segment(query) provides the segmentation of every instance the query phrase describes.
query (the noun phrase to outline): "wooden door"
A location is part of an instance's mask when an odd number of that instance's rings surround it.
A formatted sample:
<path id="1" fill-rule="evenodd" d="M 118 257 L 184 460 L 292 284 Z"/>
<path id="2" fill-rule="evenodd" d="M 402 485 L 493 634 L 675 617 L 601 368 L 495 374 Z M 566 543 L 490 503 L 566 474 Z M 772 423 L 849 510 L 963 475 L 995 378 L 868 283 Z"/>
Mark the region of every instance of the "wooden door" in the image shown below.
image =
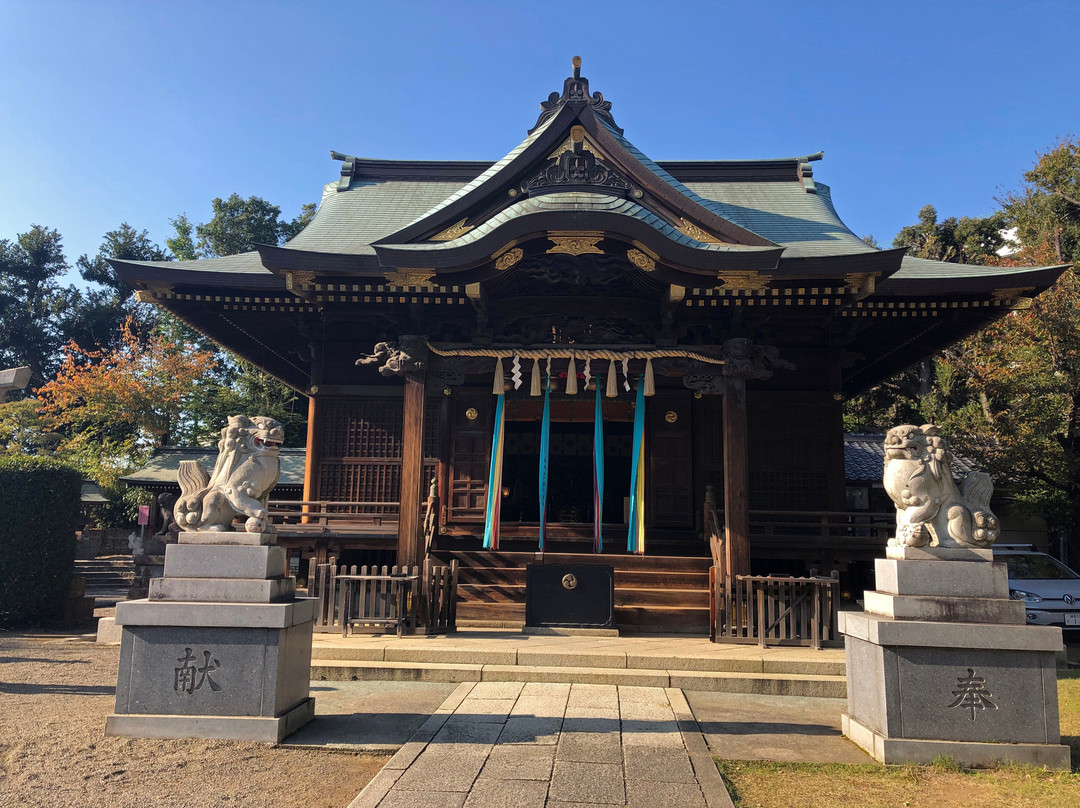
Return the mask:
<path id="1" fill-rule="evenodd" d="M 658 391 L 656 395 L 646 399 L 646 433 L 647 469 L 646 480 L 647 524 L 662 528 L 692 528 L 694 523 L 693 464 L 691 433 L 692 416 L 692 394 L 688 391 Z"/>
<path id="2" fill-rule="evenodd" d="M 493 396 L 488 392 L 456 388 L 451 398 L 449 420 L 451 425 L 448 521 L 465 522 L 484 522 L 492 436 Z"/>

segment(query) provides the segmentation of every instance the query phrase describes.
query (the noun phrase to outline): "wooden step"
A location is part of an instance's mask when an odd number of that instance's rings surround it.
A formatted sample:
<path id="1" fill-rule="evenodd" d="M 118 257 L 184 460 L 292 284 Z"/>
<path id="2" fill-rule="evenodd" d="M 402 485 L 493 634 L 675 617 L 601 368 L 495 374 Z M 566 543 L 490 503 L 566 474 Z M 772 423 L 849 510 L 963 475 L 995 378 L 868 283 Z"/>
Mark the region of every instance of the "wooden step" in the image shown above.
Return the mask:
<path id="1" fill-rule="evenodd" d="M 712 564 L 711 558 L 690 556 L 644 556 L 620 554 L 577 554 L 549 553 L 545 554 L 497 551 L 439 551 L 436 556 L 458 559 L 461 568 L 523 568 L 528 564 L 540 563 L 549 564 L 600 564 L 613 566 L 617 570 L 707 572 Z"/>
<path id="2" fill-rule="evenodd" d="M 666 606 L 696 607 L 709 608 L 709 592 L 704 589 L 667 589 L 621 588 L 616 585 L 615 594 L 615 606 L 636 606 L 647 608 Z M 525 586 L 510 586 L 498 584 L 459 584 L 458 589 L 458 604 L 475 603 L 524 603 L 526 599 Z"/>
<path id="3" fill-rule="evenodd" d="M 708 589 L 709 571 L 673 572 L 669 571 L 615 570 L 615 587 L 641 588 Z M 489 585 L 496 584 L 525 586 L 527 572 L 522 568 L 459 567 L 459 583 Z"/>

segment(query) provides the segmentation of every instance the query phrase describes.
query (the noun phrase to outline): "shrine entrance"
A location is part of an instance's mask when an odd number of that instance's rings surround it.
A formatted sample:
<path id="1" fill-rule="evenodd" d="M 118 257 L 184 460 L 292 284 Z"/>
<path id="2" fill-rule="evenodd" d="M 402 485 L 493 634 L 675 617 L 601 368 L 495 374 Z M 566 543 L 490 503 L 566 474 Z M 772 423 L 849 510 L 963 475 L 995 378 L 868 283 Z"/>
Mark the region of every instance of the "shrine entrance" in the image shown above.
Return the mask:
<path id="1" fill-rule="evenodd" d="M 594 517 L 593 488 L 593 424 L 556 421 L 551 423 L 548 502 L 550 527 L 556 530 L 560 527 L 591 529 Z M 501 523 L 507 526 L 516 523 L 522 526 L 539 522 L 539 492 L 540 424 L 532 421 L 508 422 L 504 454 Z M 631 470 L 632 424 L 628 422 L 611 422 L 604 425 L 604 453 L 606 478 L 603 507 L 604 525 L 612 527 L 611 541 L 615 543 L 614 526 L 626 525 L 625 501 L 629 495 Z"/>

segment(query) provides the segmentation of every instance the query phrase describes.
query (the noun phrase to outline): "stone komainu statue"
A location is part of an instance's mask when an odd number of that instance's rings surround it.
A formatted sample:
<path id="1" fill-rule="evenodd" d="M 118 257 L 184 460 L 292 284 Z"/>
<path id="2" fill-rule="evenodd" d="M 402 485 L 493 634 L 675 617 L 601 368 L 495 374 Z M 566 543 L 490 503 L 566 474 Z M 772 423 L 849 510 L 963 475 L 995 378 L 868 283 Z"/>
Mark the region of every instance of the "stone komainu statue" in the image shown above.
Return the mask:
<path id="1" fill-rule="evenodd" d="M 212 473 L 208 474 L 196 460 L 182 461 L 177 473 L 181 494 L 174 507 L 174 519 L 183 531 L 232 531 L 232 521 L 238 516 L 246 516 L 245 530 L 250 533 L 275 532 L 269 524 L 267 506 L 270 492 L 278 482 L 280 472 L 279 449 L 283 439 L 283 429 L 279 421 L 266 417 L 232 416 L 223 430 L 218 446 L 219 454 Z"/>
<path id="2" fill-rule="evenodd" d="M 958 488 L 953 478 L 951 468 L 952 456 L 938 426 L 901 425 L 889 430 L 885 438 L 884 488 L 896 506 L 896 536 L 888 541 L 893 546 L 926 546 L 933 539 L 935 545 L 945 547 L 990 547 L 1000 535 L 999 522 L 988 506 L 994 489 L 990 475 L 983 472 L 970 472 Z"/>

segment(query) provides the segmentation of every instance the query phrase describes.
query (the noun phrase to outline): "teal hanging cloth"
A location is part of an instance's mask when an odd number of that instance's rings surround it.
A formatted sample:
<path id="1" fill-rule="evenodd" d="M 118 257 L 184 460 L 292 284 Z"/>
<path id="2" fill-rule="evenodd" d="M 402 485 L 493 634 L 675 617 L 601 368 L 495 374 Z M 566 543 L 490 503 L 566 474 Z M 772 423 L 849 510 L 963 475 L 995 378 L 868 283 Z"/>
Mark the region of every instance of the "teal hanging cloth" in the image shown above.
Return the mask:
<path id="1" fill-rule="evenodd" d="M 550 439 L 550 374 L 546 374 L 545 378 L 544 397 L 541 431 L 539 469 L 539 502 L 540 510 L 539 547 L 540 553 L 544 552 L 547 515 L 548 475 L 549 463 Z"/>
<path id="2" fill-rule="evenodd" d="M 629 524 L 627 552 L 637 554 L 644 554 L 644 501 L 645 479 L 644 436 L 644 419 L 645 411 L 644 378 L 640 376 L 636 398 L 633 439 L 631 491 L 630 495 Z"/>
<path id="3" fill-rule="evenodd" d="M 494 419 L 494 427 L 485 516 L 485 529 L 483 545 L 485 549 L 497 550 L 499 542 L 499 524 L 501 503 L 504 432 L 504 406 L 505 396 L 500 394 L 496 398 L 496 409 Z"/>
<path id="4" fill-rule="evenodd" d="M 594 461 L 593 465 L 594 477 L 594 553 L 601 553 L 603 549 L 602 531 L 603 517 L 604 471 L 604 436 L 602 414 L 602 397 L 600 380 L 597 379 L 595 394 L 594 429 Z"/>

